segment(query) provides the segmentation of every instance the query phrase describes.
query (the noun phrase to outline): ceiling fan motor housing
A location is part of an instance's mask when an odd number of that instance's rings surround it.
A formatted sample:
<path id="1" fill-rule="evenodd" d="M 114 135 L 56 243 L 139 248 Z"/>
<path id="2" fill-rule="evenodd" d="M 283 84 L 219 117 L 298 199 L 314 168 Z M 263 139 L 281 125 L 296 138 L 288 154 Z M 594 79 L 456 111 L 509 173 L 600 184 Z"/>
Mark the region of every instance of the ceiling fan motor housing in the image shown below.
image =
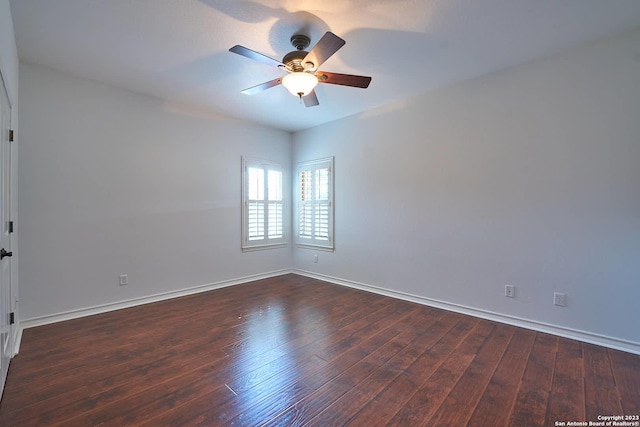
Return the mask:
<path id="1" fill-rule="evenodd" d="M 288 53 L 283 57 L 282 62 L 284 64 L 293 72 L 301 72 L 305 69 L 301 61 L 307 56 L 308 52 L 302 50 L 300 51 L 293 51 Z"/>
<path id="2" fill-rule="evenodd" d="M 291 37 L 290 41 L 292 45 L 296 50 L 288 53 L 284 56 L 282 61 L 292 72 L 301 72 L 305 70 L 304 64 L 302 64 L 302 60 L 306 57 L 308 53 L 305 49 L 310 45 L 310 39 L 307 35 L 297 34 Z"/>

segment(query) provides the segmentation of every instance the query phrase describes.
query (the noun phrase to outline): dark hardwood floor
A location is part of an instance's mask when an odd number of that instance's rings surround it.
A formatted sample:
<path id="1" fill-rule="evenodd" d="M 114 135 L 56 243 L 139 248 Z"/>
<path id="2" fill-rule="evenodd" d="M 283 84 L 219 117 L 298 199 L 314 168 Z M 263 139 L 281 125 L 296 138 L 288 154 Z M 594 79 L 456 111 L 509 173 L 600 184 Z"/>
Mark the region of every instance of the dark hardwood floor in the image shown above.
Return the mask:
<path id="1" fill-rule="evenodd" d="M 640 415 L 640 356 L 372 294 L 295 275 L 287 275 L 181 298 L 25 330 L 19 355 L 13 359 L 0 409 L 0 426 L 124 426 L 207 425 L 214 426 L 344 426 L 555 426 L 557 421 L 598 421 L 598 415 Z"/>

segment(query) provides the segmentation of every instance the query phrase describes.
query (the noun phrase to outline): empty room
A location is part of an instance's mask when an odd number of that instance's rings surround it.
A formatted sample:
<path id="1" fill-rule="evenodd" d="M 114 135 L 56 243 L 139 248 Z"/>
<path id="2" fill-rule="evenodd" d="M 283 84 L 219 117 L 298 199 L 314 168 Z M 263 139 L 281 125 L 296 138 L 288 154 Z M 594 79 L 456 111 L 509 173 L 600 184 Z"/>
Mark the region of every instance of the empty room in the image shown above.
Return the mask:
<path id="1" fill-rule="evenodd" d="M 244 0 L 0 0 L 0 426 L 640 426 L 640 1 L 636 0 Z"/>

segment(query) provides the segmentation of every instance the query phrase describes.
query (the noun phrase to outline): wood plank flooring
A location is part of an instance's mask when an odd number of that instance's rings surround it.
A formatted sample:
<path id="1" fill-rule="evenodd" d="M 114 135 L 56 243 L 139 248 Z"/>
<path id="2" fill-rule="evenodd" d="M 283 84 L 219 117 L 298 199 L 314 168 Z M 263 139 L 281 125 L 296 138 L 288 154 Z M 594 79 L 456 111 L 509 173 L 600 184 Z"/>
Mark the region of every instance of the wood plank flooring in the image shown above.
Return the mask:
<path id="1" fill-rule="evenodd" d="M 554 426 L 567 421 L 598 421 L 598 415 L 640 415 L 640 356 L 394 299 L 295 275 L 286 275 L 186 297 L 25 330 L 19 355 L 13 359 L 0 408 L 0 425 L 5 426 L 261 426 L 539 426 Z"/>

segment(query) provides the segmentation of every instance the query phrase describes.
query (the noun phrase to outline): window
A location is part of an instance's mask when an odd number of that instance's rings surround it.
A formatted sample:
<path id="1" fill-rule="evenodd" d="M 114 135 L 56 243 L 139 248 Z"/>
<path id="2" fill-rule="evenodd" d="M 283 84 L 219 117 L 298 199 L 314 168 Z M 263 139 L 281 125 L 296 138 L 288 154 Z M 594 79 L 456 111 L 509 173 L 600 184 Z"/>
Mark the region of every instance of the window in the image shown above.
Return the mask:
<path id="1" fill-rule="evenodd" d="M 333 235 L 333 158 L 327 158 L 299 164 L 297 168 L 296 237 L 296 244 L 321 249 L 334 250 Z"/>
<path id="2" fill-rule="evenodd" d="M 243 159 L 243 233 L 242 250 L 250 250 L 282 246 L 286 245 L 285 232 L 284 171 L 280 165 L 270 162 L 258 160 Z"/>

